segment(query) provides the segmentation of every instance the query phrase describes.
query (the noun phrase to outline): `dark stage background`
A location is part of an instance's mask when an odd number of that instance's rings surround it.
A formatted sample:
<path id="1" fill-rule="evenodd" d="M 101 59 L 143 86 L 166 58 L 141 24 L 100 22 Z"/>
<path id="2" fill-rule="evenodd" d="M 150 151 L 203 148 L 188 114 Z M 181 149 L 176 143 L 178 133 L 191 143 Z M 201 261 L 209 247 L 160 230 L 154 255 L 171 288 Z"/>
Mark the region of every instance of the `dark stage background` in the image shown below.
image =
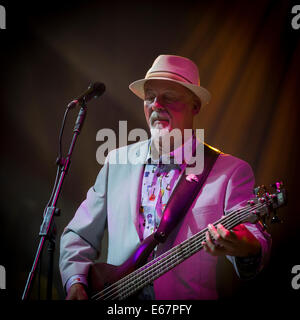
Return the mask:
<path id="1" fill-rule="evenodd" d="M 273 250 L 269 265 L 257 279 L 247 283 L 239 283 L 226 260 L 220 258 L 218 282 L 220 297 L 234 299 L 240 297 L 261 302 L 260 298 L 279 299 L 283 302 L 300 296 L 300 291 L 292 288 L 292 266 L 300 264 L 299 243 L 300 219 L 298 204 L 299 177 L 298 170 L 298 138 L 300 63 L 300 30 L 293 30 L 291 23 L 293 2 L 264 0 L 256 1 L 167 1 L 80 1 L 54 1 L 10 3 L 0 2 L 6 7 L 7 30 L 0 30 L 1 56 L 1 135 L 2 139 L 1 170 L 2 191 L 0 225 L 0 264 L 6 268 L 7 278 L 6 299 L 20 300 L 38 243 L 38 235 L 43 210 L 49 198 L 56 171 L 55 161 L 58 148 L 58 134 L 66 105 L 85 90 L 90 82 L 98 80 L 105 82 L 107 90 L 101 98 L 88 103 L 88 115 L 74 152 L 70 169 L 58 205 L 62 215 L 56 219 L 58 237 L 55 257 L 53 299 L 64 299 L 58 268 L 59 236 L 92 185 L 101 166 L 96 162 L 96 151 L 101 142 L 96 142 L 96 132 L 102 128 L 118 129 L 118 120 L 128 120 L 128 130 L 135 128 L 146 128 L 141 101 L 127 89 L 130 82 L 142 78 L 158 54 L 174 54 L 189 57 L 199 66 L 202 85 L 212 93 L 211 103 L 203 109 L 197 119 L 196 126 L 205 129 L 206 142 L 225 152 L 249 161 L 255 173 L 257 185 L 282 180 L 288 190 L 289 204 L 278 212 L 285 222 L 280 225 L 271 225 L 269 230 L 273 237 Z M 64 138 L 64 153 L 68 147 L 77 110 L 68 117 Z M 44 300 L 47 272 L 47 254 L 46 249 L 43 256 L 41 283 L 41 295 Z M 37 299 L 37 286 L 35 285 L 31 298 Z"/>

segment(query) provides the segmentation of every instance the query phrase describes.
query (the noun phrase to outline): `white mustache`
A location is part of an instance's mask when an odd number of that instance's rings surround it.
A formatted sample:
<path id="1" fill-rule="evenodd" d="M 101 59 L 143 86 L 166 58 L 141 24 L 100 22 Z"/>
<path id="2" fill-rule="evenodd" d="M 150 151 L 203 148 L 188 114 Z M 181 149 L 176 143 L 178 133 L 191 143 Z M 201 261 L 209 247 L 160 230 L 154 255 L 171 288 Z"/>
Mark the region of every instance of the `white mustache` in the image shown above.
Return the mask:
<path id="1" fill-rule="evenodd" d="M 170 118 L 168 114 L 166 113 L 158 113 L 154 111 L 154 113 L 153 111 L 150 117 L 150 123 L 153 124 L 156 120 L 169 121 L 170 121 Z"/>

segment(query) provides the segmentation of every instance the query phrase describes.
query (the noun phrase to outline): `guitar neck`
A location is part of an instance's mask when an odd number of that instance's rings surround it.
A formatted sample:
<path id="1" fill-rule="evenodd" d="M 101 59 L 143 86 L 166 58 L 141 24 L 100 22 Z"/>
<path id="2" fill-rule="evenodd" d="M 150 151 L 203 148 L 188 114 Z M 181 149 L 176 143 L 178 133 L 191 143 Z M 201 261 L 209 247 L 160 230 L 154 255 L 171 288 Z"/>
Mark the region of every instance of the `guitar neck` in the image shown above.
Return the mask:
<path id="1" fill-rule="evenodd" d="M 205 228 L 185 241 L 165 252 L 164 253 L 125 277 L 116 282 L 111 289 L 111 294 L 107 295 L 107 299 L 116 299 L 121 300 L 125 299 L 152 282 L 203 248 L 202 242 L 205 241 L 205 233 L 209 230 Z M 247 220 L 248 217 L 252 215 L 254 210 L 266 206 L 262 204 L 258 204 L 255 206 L 250 206 L 237 210 L 231 212 L 214 223 L 212 224 L 216 227 L 220 223 L 227 229 L 231 229 L 235 226 Z"/>

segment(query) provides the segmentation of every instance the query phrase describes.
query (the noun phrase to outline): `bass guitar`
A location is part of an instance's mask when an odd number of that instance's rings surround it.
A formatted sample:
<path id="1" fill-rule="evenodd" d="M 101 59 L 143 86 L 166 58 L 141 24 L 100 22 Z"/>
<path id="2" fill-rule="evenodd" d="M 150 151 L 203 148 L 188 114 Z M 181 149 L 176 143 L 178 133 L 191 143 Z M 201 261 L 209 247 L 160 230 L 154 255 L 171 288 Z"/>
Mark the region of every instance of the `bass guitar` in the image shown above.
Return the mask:
<path id="1" fill-rule="evenodd" d="M 150 254 L 159 243 L 152 234 L 143 241 L 129 258 L 122 265 L 116 266 L 104 263 L 96 263 L 91 265 L 89 272 L 89 287 L 90 295 L 92 300 L 124 300 L 135 294 L 140 290 L 203 248 L 202 242 L 205 241 L 205 233 L 209 230 L 205 228 L 193 236 L 165 252 L 149 262 L 146 262 Z M 220 222 L 228 231 L 239 224 L 246 222 L 255 223 L 262 220 L 265 227 L 266 219 L 272 218 L 271 222 L 280 222 L 279 218 L 276 214 L 276 209 L 286 204 L 287 200 L 286 194 L 286 190 L 282 188 L 282 183 L 278 182 L 271 186 L 275 188 L 275 193 L 268 193 L 264 185 L 254 189 L 255 197 L 249 201 L 245 207 L 230 212 L 217 221 L 212 224 L 216 227 Z"/>

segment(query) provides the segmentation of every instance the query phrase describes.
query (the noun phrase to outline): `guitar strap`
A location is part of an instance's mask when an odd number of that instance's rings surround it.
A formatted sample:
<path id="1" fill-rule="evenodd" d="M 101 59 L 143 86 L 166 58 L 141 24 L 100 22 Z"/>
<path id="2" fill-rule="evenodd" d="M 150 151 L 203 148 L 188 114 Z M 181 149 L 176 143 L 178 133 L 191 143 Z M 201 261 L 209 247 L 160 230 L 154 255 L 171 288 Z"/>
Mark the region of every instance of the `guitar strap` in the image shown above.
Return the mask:
<path id="1" fill-rule="evenodd" d="M 192 176 L 192 179 L 189 179 L 189 176 L 184 173 L 181 176 L 166 205 L 160 224 L 157 230 L 154 235 L 155 240 L 161 243 L 165 242 L 167 238 L 171 232 L 185 215 L 203 186 L 213 166 L 217 159 L 220 154 L 220 151 L 218 151 L 205 144 L 204 145 L 204 168 L 201 174 Z"/>

